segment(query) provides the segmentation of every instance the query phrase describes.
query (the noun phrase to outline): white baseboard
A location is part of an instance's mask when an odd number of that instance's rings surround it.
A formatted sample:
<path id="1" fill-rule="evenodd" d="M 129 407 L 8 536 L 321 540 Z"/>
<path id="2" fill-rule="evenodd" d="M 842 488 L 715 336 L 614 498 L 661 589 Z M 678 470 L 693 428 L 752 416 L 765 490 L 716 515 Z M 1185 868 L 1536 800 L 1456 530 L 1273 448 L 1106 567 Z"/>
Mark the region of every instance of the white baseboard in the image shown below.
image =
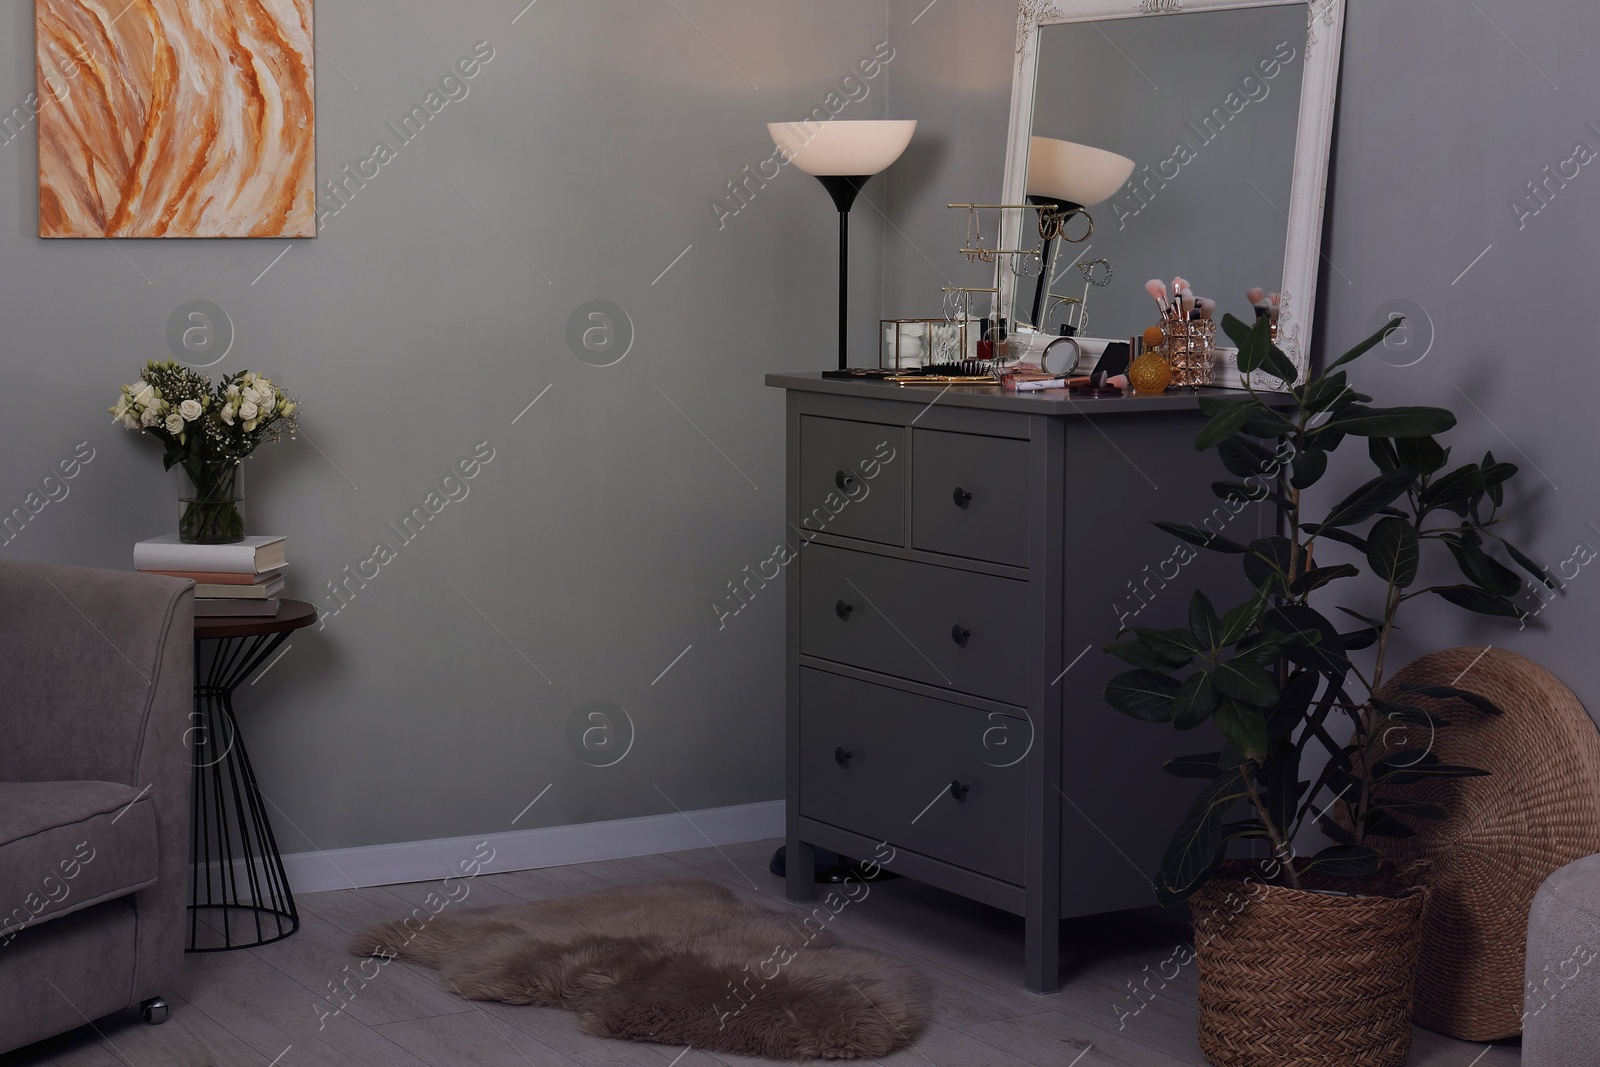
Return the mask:
<path id="1" fill-rule="evenodd" d="M 772 801 L 671 814 L 501 833 L 396 843 L 284 855 L 283 860 L 292 892 L 303 893 L 441 879 L 458 871 L 459 862 L 473 859 L 476 851 L 485 840 L 494 850 L 494 858 L 482 866 L 483 873 L 499 873 L 645 855 L 704 847 L 711 843 L 723 845 L 784 836 L 784 800 Z"/>

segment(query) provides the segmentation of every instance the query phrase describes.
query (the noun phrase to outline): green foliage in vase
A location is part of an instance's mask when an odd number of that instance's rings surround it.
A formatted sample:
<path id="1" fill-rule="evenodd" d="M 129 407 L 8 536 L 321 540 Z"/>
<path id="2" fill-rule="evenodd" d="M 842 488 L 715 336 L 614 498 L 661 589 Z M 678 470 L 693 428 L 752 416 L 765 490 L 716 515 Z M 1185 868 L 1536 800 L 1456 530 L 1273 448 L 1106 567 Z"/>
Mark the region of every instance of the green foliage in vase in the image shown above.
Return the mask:
<path id="1" fill-rule="evenodd" d="M 1169 629 L 1127 628 L 1107 650 L 1132 666 L 1106 685 L 1106 700 L 1126 715 L 1190 732 L 1210 723 L 1220 735 L 1208 750 L 1167 761 L 1167 773 L 1206 782 L 1165 852 L 1155 886 L 1164 904 L 1183 901 L 1217 871 L 1232 840 L 1263 839 L 1272 849 L 1277 882 L 1298 888 L 1308 870 L 1357 879 L 1379 870 L 1373 838 L 1413 836 L 1413 819 L 1444 819 L 1445 810 L 1393 791 L 1422 780 L 1483 775 L 1482 769 L 1444 764 L 1431 749 L 1432 737 L 1449 723 L 1406 699 L 1412 695 L 1452 701 L 1465 714 L 1500 714 L 1490 701 L 1454 686 L 1410 686 L 1395 699 L 1380 699 L 1396 620 L 1405 604 L 1429 596 L 1480 614 L 1516 620 L 1524 614 L 1513 602 L 1525 581 L 1500 555 L 1547 587 L 1554 583 L 1532 560 L 1497 534 L 1506 485 L 1518 469 L 1493 457 L 1451 466 L 1451 450 L 1436 439 L 1456 424 L 1452 412 L 1436 407 L 1378 408 L 1349 385 L 1345 368 L 1400 326 L 1396 319 L 1301 384 L 1295 365 L 1271 341 L 1267 318 L 1250 327 L 1228 314 L 1222 326 L 1237 346 L 1245 382 L 1258 370 L 1282 379 L 1291 392 L 1199 401 L 1209 421 L 1196 439 L 1197 450 L 1215 449 L 1234 481 L 1215 483 L 1213 491 L 1228 502 L 1263 501 L 1279 515 L 1278 534 L 1241 544 L 1190 525 L 1154 524 L 1186 542 L 1239 558 L 1254 595 L 1220 611 L 1201 589 L 1193 592 L 1186 625 Z M 1326 474 L 1331 453 L 1351 439 L 1364 440 L 1373 475 L 1317 518 L 1305 513 L 1302 496 Z M 1354 593 L 1382 596 L 1375 615 L 1335 605 L 1356 627 L 1342 632 L 1321 606 Z M 1462 579 L 1438 585 L 1418 585 L 1425 550 L 1450 555 Z M 1335 843 L 1309 856 L 1298 855 L 1293 842 L 1313 824 Z M 1365 564 L 1326 561 L 1334 554 L 1354 555 Z M 1397 748 L 1395 736 L 1421 739 Z M 1354 551 L 1329 553 L 1328 541 Z"/>

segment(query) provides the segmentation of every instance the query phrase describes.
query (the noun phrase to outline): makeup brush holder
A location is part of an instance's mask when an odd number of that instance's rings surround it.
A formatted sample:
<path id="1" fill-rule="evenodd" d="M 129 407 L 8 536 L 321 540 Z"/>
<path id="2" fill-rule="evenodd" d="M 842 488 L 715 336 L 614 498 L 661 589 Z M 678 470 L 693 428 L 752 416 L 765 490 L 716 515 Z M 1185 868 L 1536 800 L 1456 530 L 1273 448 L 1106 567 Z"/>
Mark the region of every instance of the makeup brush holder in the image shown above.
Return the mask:
<path id="1" fill-rule="evenodd" d="M 1166 338 L 1161 347 L 1172 370 L 1171 387 L 1199 387 L 1213 384 L 1215 353 L 1214 347 L 1215 321 L 1200 319 L 1196 320 L 1166 320 L 1160 324 Z"/>

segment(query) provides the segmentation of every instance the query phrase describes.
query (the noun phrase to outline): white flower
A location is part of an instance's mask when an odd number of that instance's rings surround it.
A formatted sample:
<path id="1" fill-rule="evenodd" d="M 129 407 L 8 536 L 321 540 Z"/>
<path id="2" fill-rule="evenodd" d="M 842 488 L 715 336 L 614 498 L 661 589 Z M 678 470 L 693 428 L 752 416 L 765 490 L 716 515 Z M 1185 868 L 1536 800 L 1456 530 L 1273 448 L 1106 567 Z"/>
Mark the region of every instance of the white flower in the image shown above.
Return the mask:
<path id="1" fill-rule="evenodd" d="M 125 413 L 121 418 L 121 423 L 123 427 L 130 430 L 134 430 L 140 427 L 139 421 L 130 413 Z"/>
<path id="2" fill-rule="evenodd" d="M 221 409 L 220 416 L 221 420 L 227 425 L 233 425 L 236 412 L 236 408 L 231 404 L 225 406 Z"/>
<path id="3" fill-rule="evenodd" d="M 228 397 L 233 398 L 237 397 L 240 392 L 239 386 L 236 384 L 231 384 L 227 386 L 225 393 Z"/>
<path id="4" fill-rule="evenodd" d="M 179 413 L 184 421 L 191 422 L 199 418 L 202 412 L 202 407 L 200 403 L 193 399 L 189 399 L 182 402 L 179 407 Z"/>
<path id="5" fill-rule="evenodd" d="M 181 415 L 174 413 L 167 417 L 164 424 L 165 429 L 170 433 L 175 435 L 181 433 L 184 427 L 184 421 Z"/>
<path id="6" fill-rule="evenodd" d="M 154 407 L 145 407 L 140 415 L 140 425 L 146 428 L 154 426 L 160 422 L 160 417 L 157 411 Z"/>
<path id="7" fill-rule="evenodd" d="M 155 397 L 155 392 L 152 386 L 141 380 L 128 387 L 128 394 L 131 402 L 140 405 L 145 405 L 151 402 Z"/>
<path id="8" fill-rule="evenodd" d="M 298 405 L 291 401 L 286 401 L 281 408 L 280 414 L 285 417 L 292 416 L 297 409 Z"/>
<path id="9" fill-rule="evenodd" d="M 239 406 L 238 413 L 244 420 L 255 420 L 259 413 L 259 407 L 253 400 L 248 398 Z"/>
<path id="10" fill-rule="evenodd" d="M 271 415 L 277 403 L 275 396 L 269 392 L 261 395 L 258 404 L 258 410 L 262 416 L 266 416 Z"/>
<path id="11" fill-rule="evenodd" d="M 257 425 L 257 421 L 254 419 L 250 419 L 242 423 L 244 431 L 249 432 L 254 430 Z"/>

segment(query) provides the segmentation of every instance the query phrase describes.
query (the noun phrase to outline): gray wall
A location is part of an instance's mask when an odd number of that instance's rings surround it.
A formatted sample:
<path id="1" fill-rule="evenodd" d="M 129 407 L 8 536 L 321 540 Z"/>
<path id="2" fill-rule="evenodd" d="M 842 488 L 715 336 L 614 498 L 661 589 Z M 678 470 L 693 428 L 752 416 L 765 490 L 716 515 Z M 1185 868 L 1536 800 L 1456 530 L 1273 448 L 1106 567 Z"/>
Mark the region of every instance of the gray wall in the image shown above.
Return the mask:
<path id="1" fill-rule="evenodd" d="M 783 538 L 781 397 L 759 384 L 766 371 L 822 367 L 833 359 L 834 215 L 816 183 L 786 170 L 721 226 L 708 201 L 771 154 L 763 123 L 807 114 L 888 34 L 896 56 L 841 117 L 916 117 L 923 124 L 902 162 L 868 187 L 853 216 L 852 340 L 869 363 L 879 314 L 938 315 L 940 284 L 987 284 L 987 273 L 954 255 L 963 221 L 943 204 L 999 193 L 1016 11 L 1010 0 L 809 0 L 805 3 L 538 2 L 513 26 L 519 3 L 469 0 L 447 5 L 320 4 L 319 169 L 325 179 L 357 160 L 479 40 L 496 58 L 326 229 L 255 280 L 289 242 L 40 242 L 36 237 L 33 133 L 0 145 L 0 308 L 7 387 L 0 391 L 0 511 L 10 511 L 85 440 L 95 455 L 0 555 L 127 567 L 131 542 L 173 527 L 176 491 L 151 442 L 111 427 L 103 411 L 145 358 L 167 355 L 166 318 L 186 300 L 211 299 L 231 315 L 238 340 L 216 372 L 247 366 L 273 374 L 306 401 L 303 438 L 264 449 L 247 469 L 251 528 L 290 535 L 292 595 L 324 604 L 325 583 L 354 568 L 478 441 L 490 442 L 495 460 L 320 631 L 309 630 L 240 704 L 261 779 L 283 815 L 285 850 L 500 831 L 548 784 L 550 790 L 517 829 L 771 799 L 781 795 L 781 596 L 770 585 L 720 628 L 712 604 Z M 1364 0 L 1349 14 L 1329 237 L 1322 334 L 1339 351 L 1398 298 L 1427 310 L 1434 342 L 1367 358 L 1357 383 L 1387 402 L 1444 403 L 1463 415 L 1453 440 L 1462 456 L 1490 449 L 1525 466 L 1514 533 L 1553 568 L 1583 539 L 1600 546 L 1588 441 L 1598 385 L 1580 332 L 1560 326 L 1587 305 L 1598 179 L 1586 168 L 1520 229 L 1507 199 L 1597 133 L 1585 126 L 1600 78 L 1584 51 L 1600 34 L 1600 11 L 1564 0 L 1535 21 L 1505 3 L 1482 5 L 1505 36 L 1475 11 L 1439 0 L 1400 6 Z M 1600 671 L 1584 639 L 1600 620 L 1600 572 L 1591 566 L 1523 633 L 1428 608 L 1407 627 L 1401 657 L 1464 641 L 1492 641 L 1539 659 L 1600 708 Z M 607 369 L 581 363 L 564 340 L 569 316 L 595 298 L 625 307 L 638 335 L 626 359 Z M 613 768 L 586 767 L 567 740 L 571 716 L 592 699 L 620 704 L 638 730 L 632 752 Z M 32 89 L 31 4 L 7 8 L 0 58 L 0 118 Z M 1353 467 L 1329 476 L 1329 497 L 1360 475 Z"/>
<path id="2" fill-rule="evenodd" d="M 3 557 L 130 567 L 133 541 L 175 528 L 177 492 L 153 442 L 113 427 L 104 411 L 147 358 L 168 356 L 167 317 L 187 300 L 210 299 L 229 313 L 238 339 L 213 374 L 248 367 L 270 374 L 304 400 L 304 437 L 263 448 L 246 468 L 250 529 L 289 535 L 290 596 L 337 607 L 325 589 L 387 542 L 399 552 L 322 630 L 303 631 L 262 681 L 239 695 L 243 725 L 287 851 L 501 831 L 552 782 L 517 829 L 774 799 L 782 795 L 782 595 L 771 585 L 720 630 L 713 606 L 783 539 L 782 395 L 761 385 L 765 372 L 825 367 L 834 359 L 836 216 L 822 188 L 788 167 L 721 227 L 708 202 L 774 152 L 764 123 L 805 118 L 886 36 L 884 2 L 655 3 L 542 0 L 512 24 L 521 2 L 327 3 L 317 4 L 319 173 L 325 181 L 387 139 L 398 153 L 311 241 L 301 241 L 257 280 L 290 241 L 39 241 L 33 129 L 0 146 L 0 307 L 7 386 L 0 394 L 0 511 L 10 511 L 84 441 L 94 458 L 7 544 Z M 628 357 L 606 369 L 580 362 L 565 340 L 569 315 L 596 298 L 621 305 L 637 332 Z M 613 768 L 585 766 L 568 746 L 569 718 L 592 699 L 619 704 L 637 728 L 632 752 Z M 0 119 L 33 88 L 33 4 L 14 2 L 0 16 Z M 388 129 L 481 40 L 495 56 L 414 142 L 401 147 Z M 880 216 L 858 209 L 853 276 L 861 342 L 871 345 L 882 283 Z M 484 440 L 495 457 L 410 545 L 390 531 Z M 840 117 L 886 117 L 892 59 Z"/>

